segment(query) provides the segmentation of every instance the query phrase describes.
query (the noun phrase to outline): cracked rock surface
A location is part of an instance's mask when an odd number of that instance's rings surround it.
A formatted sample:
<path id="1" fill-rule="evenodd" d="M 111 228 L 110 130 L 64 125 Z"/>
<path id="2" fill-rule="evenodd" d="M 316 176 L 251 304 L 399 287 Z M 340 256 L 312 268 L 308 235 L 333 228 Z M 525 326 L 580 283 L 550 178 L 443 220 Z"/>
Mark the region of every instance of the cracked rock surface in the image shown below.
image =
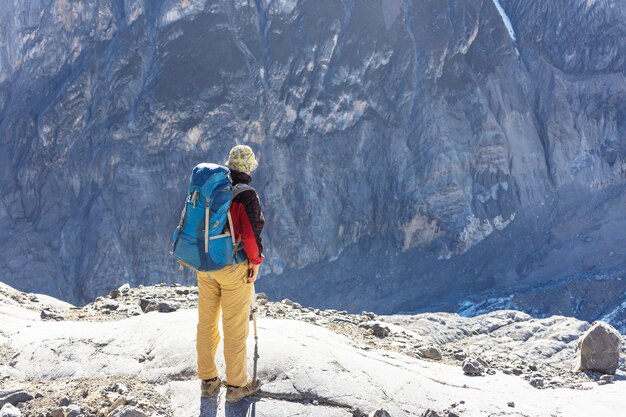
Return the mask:
<path id="1" fill-rule="evenodd" d="M 411 316 L 380 316 L 367 312 L 354 315 L 344 311 L 312 309 L 287 300 L 279 303 L 268 301 L 264 294 L 258 294 L 259 377 L 265 382 L 259 395 L 232 406 L 224 402 L 225 388 L 212 398 L 199 399 L 199 382 L 195 376 L 195 331 L 197 311 L 191 304 L 175 311 L 139 313 L 121 308 L 127 303 L 138 303 L 146 294 L 166 300 L 187 292 L 192 295 L 194 287 L 173 287 L 131 288 L 120 298 L 120 308 L 107 315 L 104 307 L 82 316 L 68 307 L 57 310 L 64 320 L 42 319 L 29 300 L 23 305 L 12 300 L 34 297 L 4 286 L 3 292 L 12 296 L 0 299 L 0 360 L 10 365 L 0 366 L 0 391 L 17 386 L 27 392 L 41 392 L 30 401 L 18 404 L 24 415 L 36 415 L 60 408 L 63 413 L 80 408 L 89 417 L 134 410 L 152 416 L 239 416 L 254 411 L 257 416 L 337 416 L 370 415 L 382 409 L 393 417 L 421 415 L 428 412 L 440 415 L 474 416 L 494 414 L 502 416 L 543 416 L 547 414 L 572 417 L 601 413 L 608 416 L 626 406 L 622 392 L 626 374 L 623 359 L 612 383 L 599 385 L 594 381 L 605 381 L 600 374 L 571 372 L 563 367 L 573 356 L 577 340 L 590 325 L 572 318 L 557 317 L 538 320 L 519 312 L 503 311 L 469 319 L 448 313 Z M 463 375 L 461 351 L 488 370 L 482 375 L 473 377 Z M 420 353 L 421 348 L 436 349 L 442 354 L 440 359 L 424 359 Z M 382 338 L 361 323 L 375 324 L 388 330 Z M 250 337 L 247 350 L 252 353 L 253 341 Z M 223 371 L 221 352 L 217 363 Z"/>

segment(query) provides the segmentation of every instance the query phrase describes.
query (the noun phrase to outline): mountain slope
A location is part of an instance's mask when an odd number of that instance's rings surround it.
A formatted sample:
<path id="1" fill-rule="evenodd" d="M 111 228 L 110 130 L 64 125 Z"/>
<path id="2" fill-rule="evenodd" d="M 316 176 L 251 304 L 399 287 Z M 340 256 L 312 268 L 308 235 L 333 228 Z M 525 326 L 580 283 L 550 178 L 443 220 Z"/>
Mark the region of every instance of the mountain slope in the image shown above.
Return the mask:
<path id="1" fill-rule="evenodd" d="M 519 294 L 543 286 L 608 275 L 612 297 L 621 298 L 626 250 L 620 243 L 625 231 L 622 192 L 626 175 L 626 82 L 624 62 L 625 13 L 622 2 L 560 1 L 538 6 L 515 0 L 490 1 L 282 1 L 141 1 L 60 2 L 44 1 L 10 1 L 0 11 L 0 174 L 0 245 L 1 279 L 22 289 L 48 293 L 79 304 L 124 283 L 193 282 L 191 275 L 180 276 L 167 252 L 191 168 L 200 161 L 222 161 L 234 143 L 250 143 L 258 152 L 262 165 L 254 179 L 266 211 L 267 288 L 320 306 L 328 295 L 335 305 L 384 311 L 415 311 L 444 302 L 453 306 L 484 291 Z M 583 237 L 602 227 L 605 214 L 610 218 L 601 248 L 612 245 L 613 256 L 569 235 L 561 241 L 558 230 L 576 227 Z M 572 305 L 561 309 L 591 320 L 606 312 L 577 312 L 574 306 L 585 300 L 574 290 Z M 519 307 L 545 314 L 553 310 L 529 298 Z M 580 228 L 565 224 L 563 216 L 580 223 L 590 212 L 600 217 Z M 599 201 L 597 211 L 566 215 L 589 201 Z M 574 208 L 541 210 L 562 197 Z M 565 262 L 554 243 L 576 246 Z M 509 262 L 492 257 L 491 237 Z"/>

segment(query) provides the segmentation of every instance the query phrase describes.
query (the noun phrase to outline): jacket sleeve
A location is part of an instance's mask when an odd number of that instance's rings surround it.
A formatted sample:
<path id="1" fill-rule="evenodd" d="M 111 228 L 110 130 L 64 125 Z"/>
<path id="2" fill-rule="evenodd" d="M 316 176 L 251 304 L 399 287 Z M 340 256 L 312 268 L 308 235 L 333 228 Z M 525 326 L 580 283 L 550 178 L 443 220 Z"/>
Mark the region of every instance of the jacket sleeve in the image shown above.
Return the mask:
<path id="1" fill-rule="evenodd" d="M 239 216 L 239 230 L 244 250 L 250 262 L 254 264 L 261 264 L 264 258 L 263 253 L 263 247 L 261 235 L 265 220 L 260 205 L 260 201 L 256 192 L 252 190 L 244 192 L 240 196 L 241 205 Z"/>

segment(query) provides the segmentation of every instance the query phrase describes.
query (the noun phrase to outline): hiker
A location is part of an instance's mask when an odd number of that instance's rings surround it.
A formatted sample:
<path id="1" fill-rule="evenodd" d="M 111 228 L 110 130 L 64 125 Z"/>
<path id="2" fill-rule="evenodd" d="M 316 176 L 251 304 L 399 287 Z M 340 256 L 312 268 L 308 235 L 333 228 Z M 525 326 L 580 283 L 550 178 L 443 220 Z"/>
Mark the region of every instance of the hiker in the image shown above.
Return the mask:
<path id="1" fill-rule="evenodd" d="M 258 275 L 259 267 L 263 260 L 263 247 L 260 235 L 264 225 L 264 220 L 258 195 L 254 189 L 250 188 L 234 196 L 230 208 L 235 238 L 243 243 L 243 249 L 247 257 L 246 261 L 211 272 L 197 272 L 199 296 L 198 307 L 197 345 L 198 375 L 201 380 L 201 397 L 211 396 L 220 386 L 222 382 L 218 374 L 215 358 L 220 336 L 218 329 L 218 321 L 221 308 L 224 339 L 224 354 L 226 370 L 227 402 L 235 402 L 260 390 L 261 383 L 259 379 L 248 379 L 246 341 L 249 330 L 249 318 L 252 298 L 254 294 L 254 282 Z M 228 160 L 225 165 L 229 168 L 233 184 L 249 184 L 252 179 L 250 175 L 258 166 L 254 153 L 249 146 L 239 145 L 231 149 Z"/>

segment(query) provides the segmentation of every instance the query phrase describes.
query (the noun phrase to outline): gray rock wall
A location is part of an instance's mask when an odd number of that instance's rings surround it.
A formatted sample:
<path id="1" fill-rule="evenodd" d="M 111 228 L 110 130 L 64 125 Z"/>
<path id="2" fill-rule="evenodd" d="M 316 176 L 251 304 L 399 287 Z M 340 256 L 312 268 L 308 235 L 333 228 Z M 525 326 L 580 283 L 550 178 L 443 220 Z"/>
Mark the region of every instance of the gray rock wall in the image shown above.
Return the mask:
<path id="1" fill-rule="evenodd" d="M 626 12 L 620 2 L 553 2 L 543 5 L 511 0 L 501 0 L 515 32 L 514 41 L 493 1 L 298 1 L 113 0 L 100 2 L 12 1 L 0 10 L 0 151 L 2 182 L 0 186 L 0 279 L 23 289 L 49 293 L 79 303 L 125 283 L 151 283 L 194 278 L 177 272 L 168 254 L 171 231 L 177 222 L 190 169 L 200 161 L 222 161 L 232 145 L 246 142 L 257 150 L 261 164 L 254 181 L 266 212 L 267 286 L 271 286 L 309 266 L 329 265 L 328 284 L 300 295 L 314 301 L 332 291 L 344 272 L 333 269 L 333 260 L 348 265 L 372 257 L 384 257 L 368 273 L 390 279 L 403 275 L 412 262 L 400 263 L 399 271 L 386 267 L 384 253 L 431 265 L 435 275 L 450 270 L 446 260 L 467 253 L 492 233 L 501 234 L 511 222 L 550 199 L 556 191 L 575 184 L 592 194 L 626 181 L 626 85 L 624 51 Z M 414 308 L 430 305 L 437 291 L 417 275 L 411 281 L 417 289 L 388 294 L 397 309 L 401 299 L 427 291 Z M 476 266 L 471 288 L 485 291 L 499 282 Z M 540 267 L 519 270 L 518 280 L 531 275 L 533 283 L 568 277 L 536 272 Z M 353 279 L 364 292 L 375 292 L 379 285 L 357 275 Z M 283 289 L 297 292 L 307 273 Z M 468 288 L 467 281 L 452 282 L 452 290 Z M 413 253 L 428 253 L 433 263 L 425 263 Z"/>

